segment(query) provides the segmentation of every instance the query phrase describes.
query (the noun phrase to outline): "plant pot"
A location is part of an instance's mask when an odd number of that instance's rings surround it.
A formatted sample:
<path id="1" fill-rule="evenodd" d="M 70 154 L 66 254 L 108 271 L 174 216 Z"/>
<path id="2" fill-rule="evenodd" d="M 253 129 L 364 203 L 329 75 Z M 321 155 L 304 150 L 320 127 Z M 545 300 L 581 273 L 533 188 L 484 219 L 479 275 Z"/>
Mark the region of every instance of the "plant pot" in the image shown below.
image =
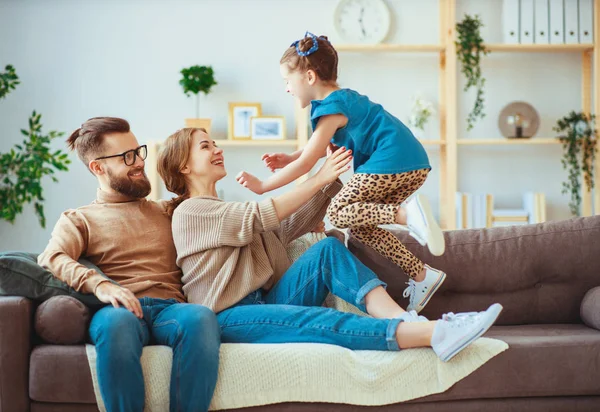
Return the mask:
<path id="1" fill-rule="evenodd" d="M 211 119 L 203 118 L 187 118 L 189 119 L 185 119 L 185 126 L 188 128 L 204 128 L 210 136 L 211 130 Z"/>

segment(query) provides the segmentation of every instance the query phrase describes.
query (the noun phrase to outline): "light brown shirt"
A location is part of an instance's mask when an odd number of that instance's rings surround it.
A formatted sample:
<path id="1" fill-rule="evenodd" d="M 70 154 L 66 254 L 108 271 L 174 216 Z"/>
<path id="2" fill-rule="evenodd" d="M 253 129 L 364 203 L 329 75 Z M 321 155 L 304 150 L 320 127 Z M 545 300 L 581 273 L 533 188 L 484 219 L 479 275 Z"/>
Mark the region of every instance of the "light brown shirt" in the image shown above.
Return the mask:
<path id="1" fill-rule="evenodd" d="M 174 298 L 181 302 L 185 301 L 182 290 L 181 272 L 176 263 L 176 251 L 172 239 L 171 222 L 165 210 L 165 202 L 156 202 L 108 193 L 98 189 L 97 198 L 92 204 L 64 212 L 57 222 L 46 250 L 38 257 L 38 263 L 75 289 L 85 293 L 93 293 L 98 284 L 107 280 L 94 270 L 81 265 L 76 261 L 83 256 L 101 269 L 104 274 L 131 291 L 139 298 L 146 296 L 165 299 Z"/>
<path id="2" fill-rule="evenodd" d="M 183 270 L 183 289 L 189 302 L 204 305 L 218 312 L 230 307 L 258 288 L 269 289 L 279 280 L 291 264 L 286 251 L 286 245 L 291 241 L 307 233 L 321 221 L 331 200 L 341 189 L 341 182 L 337 181 L 322 190 L 290 217 L 280 222 L 271 199 L 258 202 L 225 202 L 217 198 L 200 196 L 189 199 L 181 203 L 174 212 L 172 224 L 174 241 L 177 251 L 177 263 Z"/>

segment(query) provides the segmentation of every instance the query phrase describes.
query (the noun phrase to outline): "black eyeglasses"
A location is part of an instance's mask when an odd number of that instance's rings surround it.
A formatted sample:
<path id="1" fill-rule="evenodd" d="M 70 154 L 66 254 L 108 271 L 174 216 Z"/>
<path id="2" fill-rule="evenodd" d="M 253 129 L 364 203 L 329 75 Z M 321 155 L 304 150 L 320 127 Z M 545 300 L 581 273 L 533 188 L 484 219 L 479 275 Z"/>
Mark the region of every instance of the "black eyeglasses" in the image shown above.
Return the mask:
<path id="1" fill-rule="evenodd" d="M 118 157 L 122 157 L 125 165 L 130 166 L 135 163 L 138 156 L 143 160 L 145 160 L 147 156 L 147 145 L 142 145 L 135 149 L 130 150 L 119 154 L 108 156 L 99 157 L 93 160 L 98 160 L 111 158 Z"/>

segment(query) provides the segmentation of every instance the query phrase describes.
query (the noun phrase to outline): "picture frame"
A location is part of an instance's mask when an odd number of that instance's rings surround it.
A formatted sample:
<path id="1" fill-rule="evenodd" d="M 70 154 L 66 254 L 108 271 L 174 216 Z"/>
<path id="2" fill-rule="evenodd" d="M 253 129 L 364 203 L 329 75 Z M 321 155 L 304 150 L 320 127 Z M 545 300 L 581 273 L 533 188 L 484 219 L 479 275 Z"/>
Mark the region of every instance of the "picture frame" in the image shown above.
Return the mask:
<path id="1" fill-rule="evenodd" d="M 260 117 L 262 113 L 261 103 L 241 102 L 229 102 L 229 112 L 228 121 L 229 125 L 228 130 L 228 139 L 233 140 L 247 140 L 251 139 L 251 117 Z"/>
<path id="2" fill-rule="evenodd" d="M 286 129 L 284 116 L 260 116 L 251 118 L 251 140 L 285 140 L 285 135 Z"/>

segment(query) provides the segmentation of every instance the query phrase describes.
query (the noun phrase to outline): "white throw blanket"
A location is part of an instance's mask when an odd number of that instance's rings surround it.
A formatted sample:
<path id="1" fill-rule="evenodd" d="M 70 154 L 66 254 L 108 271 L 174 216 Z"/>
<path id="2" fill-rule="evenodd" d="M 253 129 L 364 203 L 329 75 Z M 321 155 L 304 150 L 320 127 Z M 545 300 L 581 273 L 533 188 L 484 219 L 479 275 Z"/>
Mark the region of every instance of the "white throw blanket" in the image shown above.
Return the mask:
<path id="1" fill-rule="evenodd" d="M 396 403 L 443 392 L 509 347 L 506 343 L 497 339 L 481 338 L 446 363 L 440 361 L 431 348 L 412 349 L 396 352 L 370 351 L 353 351 L 333 345 L 311 343 L 297 344 L 222 344 L 220 353 L 219 376 L 210 410 L 230 409 L 286 402 L 320 402 L 341 403 L 372 406 Z M 172 350 L 165 346 L 149 346 L 144 348 L 141 359 L 146 391 L 145 412 L 165 412 L 169 410 L 169 393 Z M 309 233 L 288 245 L 288 255 L 292 262 L 313 244 L 325 237 L 322 233 Z M 100 411 L 106 411 L 99 390 L 96 371 L 96 353 L 94 345 L 86 345 L 86 351 L 92 375 L 94 390 Z M 325 305 L 343 311 L 368 316 L 353 305 L 331 295 L 327 299 Z"/>
<path id="2" fill-rule="evenodd" d="M 506 343 L 497 339 L 481 338 L 446 363 L 441 362 L 430 348 L 413 349 L 396 352 L 370 351 L 352 351 L 338 346 L 323 344 L 223 344 L 220 353 L 219 378 L 210 409 L 215 410 L 239 408 L 283 402 L 326 402 L 362 405 L 380 405 L 401 402 L 445 391 L 495 356 L 508 348 Z M 165 346 L 148 346 L 143 349 L 142 363 L 146 392 L 145 412 L 161 412 L 169 410 L 169 393 L 172 350 Z M 92 376 L 95 394 L 100 411 L 106 411 L 99 390 L 96 372 L 96 353 L 94 345 L 85 345 Z"/>

